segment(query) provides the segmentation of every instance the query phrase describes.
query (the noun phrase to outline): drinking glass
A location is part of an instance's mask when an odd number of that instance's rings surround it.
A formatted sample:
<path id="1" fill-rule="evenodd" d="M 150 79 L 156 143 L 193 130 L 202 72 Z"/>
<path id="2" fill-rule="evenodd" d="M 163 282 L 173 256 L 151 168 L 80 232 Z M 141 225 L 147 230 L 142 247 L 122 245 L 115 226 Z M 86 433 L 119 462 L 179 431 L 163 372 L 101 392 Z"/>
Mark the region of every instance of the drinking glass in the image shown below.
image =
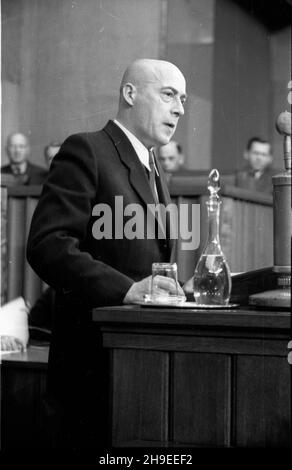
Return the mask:
<path id="1" fill-rule="evenodd" d="M 152 266 L 151 296 L 152 302 L 167 302 L 174 303 L 178 302 L 185 301 L 185 296 L 179 293 L 179 286 L 177 276 L 177 263 L 153 263 Z M 174 280 L 176 288 L 174 294 L 166 291 L 161 291 L 157 285 L 156 278 L 158 275 L 170 278 Z"/>

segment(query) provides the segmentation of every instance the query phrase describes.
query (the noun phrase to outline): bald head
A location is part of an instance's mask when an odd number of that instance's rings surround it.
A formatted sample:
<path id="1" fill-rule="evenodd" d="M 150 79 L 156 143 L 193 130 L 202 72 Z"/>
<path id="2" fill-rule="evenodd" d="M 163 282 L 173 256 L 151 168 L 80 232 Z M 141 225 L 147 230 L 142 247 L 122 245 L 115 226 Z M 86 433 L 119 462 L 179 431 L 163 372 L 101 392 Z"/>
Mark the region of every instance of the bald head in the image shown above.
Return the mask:
<path id="1" fill-rule="evenodd" d="M 11 142 L 15 141 L 16 140 L 20 140 L 24 142 L 28 145 L 29 144 L 29 140 L 27 136 L 24 134 L 19 132 L 15 132 L 11 134 L 7 137 L 7 146 L 11 144 Z"/>
<path id="2" fill-rule="evenodd" d="M 30 150 L 28 137 L 21 133 L 14 133 L 9 135 L 7 139 L 6 149 L 7 153 L 9 159 L 12 164 L 20 164 L 26 161 L 28 157 Z"/>
<path id="3" fill-rule="evenodd" d="M 180 70 L 173 64 L 167 61 L 150 59 L 140 59 L 135 61 L 127 67 L 122 79 L 121 84 L 120 90 L 122 91 L 124 85 L 129 82 L 137 86 L 142 86 L 142 85 L 159 79 L 163 73 L 166 74 L 170 74 L 174 73 L 180 75 L 183 81 L 185 80 Z"/>
<path id="4" fill-rule="evenodd" d="M 124 74 L 121 82 L 119 108 L 117 119 L 123 124 L 147 147 L 167 144 L 175 131 L 179 117 L 184 114 L 184 110 L 183 106 L 186 98 L 186 93 L 185 89 L 186 85 L 184 76 L 178 68 L 173 64 L 167 61 L 148 59 L 140 59 L 129 65 Z"/>

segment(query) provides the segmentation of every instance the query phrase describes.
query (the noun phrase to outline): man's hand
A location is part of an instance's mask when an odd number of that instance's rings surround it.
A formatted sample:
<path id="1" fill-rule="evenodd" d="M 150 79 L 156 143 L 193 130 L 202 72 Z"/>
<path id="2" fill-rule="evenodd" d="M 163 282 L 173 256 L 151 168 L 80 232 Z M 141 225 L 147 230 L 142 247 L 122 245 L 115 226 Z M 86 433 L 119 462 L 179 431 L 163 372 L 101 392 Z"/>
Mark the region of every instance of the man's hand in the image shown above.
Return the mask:
<path id="1" fill-rule="evenodd" d="M 138 282 L 133 284 L 127 293 L 123 301 L 124 304 L 129 304 L 143 302 L 144 300 L 144 296 L 151 293 L 151 288 L 152 276 L 148 276 L 148 277 Z M 155 294 L 168 295 L 168 294 L 177 295 L 184 295 L 182 288 L 172 279 L 164 276 L 156 275 L 154 281 Z"/>
<path id="2" fill-rule="evenodd" d="M 193 285 L 193 275 L 183 286 L 183 290 L 186 294 L 190 294 L 193 293 L 194 288 Z"/>

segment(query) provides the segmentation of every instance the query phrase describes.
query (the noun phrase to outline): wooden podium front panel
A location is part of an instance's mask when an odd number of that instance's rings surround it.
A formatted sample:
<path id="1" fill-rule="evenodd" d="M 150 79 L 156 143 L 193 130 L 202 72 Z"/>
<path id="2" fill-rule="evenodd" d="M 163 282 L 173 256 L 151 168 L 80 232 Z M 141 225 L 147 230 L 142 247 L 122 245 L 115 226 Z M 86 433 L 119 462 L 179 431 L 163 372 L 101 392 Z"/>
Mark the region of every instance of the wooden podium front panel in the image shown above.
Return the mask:
<path id="1" fill-rule="evenodd" d="M 4 288 L 1 298 L 3 303 L 10 301 L 21 296 L 32 305 L 34 304 L 46 286 L 29 265 L 26 259 L 26 245 L 32 217 L 38 202 L 39 196 L 41 192 L 41 186 L 28 185 L 30 186 L 13 186 L 6 188 L 1 187 L 1 193 L 5 195 L 4 201 L 1 201 L 1 209 L 2 231 L 4 235 L 2 251 L 2 260 L 1 274 L 5 277 Z"/>
<path id="2" fill-rule="evenodd" d="M 291 388 L 290 384 L 291 376 L 291 371 L 286 358 L 277 356 L 263 357 L 250 355 L 238 357 L 236 367 L 236 392 L 235 401 L 236 405 L 235 426 L 235 445 L 238 447 L 280 447 L 291 447 Z"/>
<path id="3" fill-rule="evenodd" d="M 287 359 L 287 345 L 289 340 L 291 315 L 287 312 L 259 311 L 243 308 L 233 310 L 203 311 L 192 309 L 142 308 L 137 306 L 99 308 L 93 311 L 93 320 L 101 325 L 104 347 L 109 348 L 112 359 L 110 374 L 111 378 L 110 422 L 113 446 L 168 447 L 291 447 L 291 371 Z"/>
<path id="4" fill-rule="evenodd" d="M 113 377 L 112 394 L 113 399 L 112 406 L 113 421 L 112 441 L 113 445 L 125 445 L 137 442 L 144 442 L 144 446 L 151 442 L 156 442 L 159 444 L 167 440 L 168 418 L 168 389 L 169 367 L 168 354 L 154 351 L 130 350 L 117 349 L 113 351 L 112 365 L 114 373 Z"/>
<path id="5" fill-rule="evenodd" d="M 173 420 L 173 428 L 171 440 L 178 444 L 215 447 L 222 446 L 228 446 L 230 442 L 231 396 L 231 361 L 229 356 L 223 355 L 192 353 L 193 354 L 174 353 L 174 365 L 172 382 L 173 386 L 173 397 L 171 405 Z"/>

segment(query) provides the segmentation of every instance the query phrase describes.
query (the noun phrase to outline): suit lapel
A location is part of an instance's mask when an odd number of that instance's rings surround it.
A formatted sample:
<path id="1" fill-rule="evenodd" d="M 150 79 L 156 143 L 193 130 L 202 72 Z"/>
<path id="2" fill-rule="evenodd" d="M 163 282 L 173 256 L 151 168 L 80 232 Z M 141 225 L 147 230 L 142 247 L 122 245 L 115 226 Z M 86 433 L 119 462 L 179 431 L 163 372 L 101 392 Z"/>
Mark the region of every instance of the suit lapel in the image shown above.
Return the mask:
<path id="1" fill-rule="evenodd" d="M 169 192 L 166 178 L 163 170 L 158 160 L 155 155 L 155 163 L 157 167 L 160 177 L 156 179 L 157 188 L 160 202 L 166 206 L 171 205 L 171 200 Z M 177 223 L 171 220 L 172 212 L 170 212 L 170 220 L 167 216 L 166 221 L 166 228 L 165 226 L 166 237 L 168 240 L 169 246 L 171 253 L 171 259 L 174 259 L 175 240 L 170 238 L 170 224 Z"/>
<path id="2" fill-rule="evenodd" d="M 146 173 L 146 172 L 135 151 L 129 140 L 122 130 L 112 121 L 110 120 L 105 127 L 104 130 L 113 142 L 116 148 L 122 163 L 129 169 L 129 181 L 132 187 L 142 200 L 146 206 L 149 204 L 155 204 L 155 203 Z M 167 185 L 166 179 L 159 161 L 155 157 L 155 161 L 160 177 L 156 179 L 159 198 L 162 204 L 167 206 L 171 201 Z M 165 227 L 160 225 L 163 233 L 169 233 L 169 231 L 165 230 Z M 172 249 L 173 240 L 169 240 L 170 249 Z M 159 219 L 157 214 L 156 218 L 159 224 Z"/>
<path id="3" fill-rule="evenodd" d="M 158 192 L 160 202 L 166 206 L 171 203 L 171 201 L 168 188 L 166 179 L 164 173 L 164 172 L 155 154 L 155 163 L 160 177 L 156 179 L 157 190 Z"/>
<path id="4" fill-rule="evenodd" d="M 116 148 L 122 163 L 129 169 L 129 182 L 135 191 L 146 205 L 155 203 L 144 168 L 128 138 L 123 132 L 113 121 L 109 121 L 104 130 L 109 136 L 113 142 Z"/>

